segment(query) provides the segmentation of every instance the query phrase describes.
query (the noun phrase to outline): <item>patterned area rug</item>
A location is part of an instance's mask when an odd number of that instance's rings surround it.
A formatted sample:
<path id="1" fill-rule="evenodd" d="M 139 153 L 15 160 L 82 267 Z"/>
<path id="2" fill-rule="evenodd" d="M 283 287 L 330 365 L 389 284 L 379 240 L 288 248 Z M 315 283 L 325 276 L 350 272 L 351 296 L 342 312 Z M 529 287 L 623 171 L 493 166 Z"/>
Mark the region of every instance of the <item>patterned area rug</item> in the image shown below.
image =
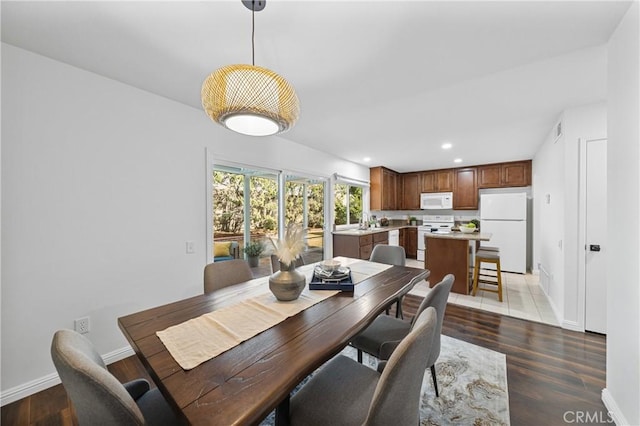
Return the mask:
<path id="1" fill-rule="evenodd" d="M 420 411 L 421 425 L 472 425 L 476 426 L 493 425 L 509 425 L 510 421 L 506 366 L 506 358 L 504 354 L 442 335 L 441 351 L 436 368 L 440 396 L 436 398 L 430 372 L 425 373 L 421 394 L 421 406 Z"/>
<path id="2" fill-rule="evenodd" d="M 420 413 L 421 425 L 431 426 L 466 425 L 480 426 L 491 425 L 510 425 L 508 393 L 506 370 L 506 355 L 443 335 L 442 334 L 441 351 L 436 367 L 440 396 L 436 397 L 429 368 L 425 373 L 421 393 Z M 356 350 L 348 346 L 342 351 L 343 355 L 356 359 Z M 377 361 L 364 353 L 363 362 L 374 369 Z M 271 413 L 260 425 L 269 426 L 274 425 L 274 413 Z M 307 377 L 299 387 L 309 379 Z"/>

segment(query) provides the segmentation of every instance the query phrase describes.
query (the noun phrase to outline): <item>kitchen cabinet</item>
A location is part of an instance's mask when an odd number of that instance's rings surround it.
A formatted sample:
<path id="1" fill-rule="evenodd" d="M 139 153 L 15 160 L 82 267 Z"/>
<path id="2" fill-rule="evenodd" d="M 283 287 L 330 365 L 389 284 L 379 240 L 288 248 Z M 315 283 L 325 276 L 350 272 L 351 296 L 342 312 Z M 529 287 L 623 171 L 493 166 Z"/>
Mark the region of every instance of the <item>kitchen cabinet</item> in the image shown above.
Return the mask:
<path id="1" fill-rule="evenodd" d="M 370 169 L 370 210 L 394 210 L 398 209 L 398 181 L 400 177 L 398 173 L 390 169 L 383 167 L 375 167 Z"/>
<path id="2" fill-rule="evenodd" d="M 374 240 L 373 238 L 375 234 L 358 235 L 349 235 L 333 234 L 333 256 L 342 256 L 360 259 L 369 259 L 374 245 Z M 387 240 L 388 242 L 388 232 L 385 232 Z"/>
<path id="3" fill-rule="evenodd" d="M 467 167 L 465 168 L 455 169 L 454 174 L 453 207 L 454 210 L 478 210 L 477 167 Z"/>
<path id="4" fill-rule="evenodd" d="M 526 161 L 522 162 L 502 163 L 502 182 L 503 186 L 509 187 L 526 186 L 531 185 L 531 161 Z"/>
<path id="5" fill-rule="evenodd" d="M 434 192 L 449 192 L 453 191 L 454 174 L 452 169 L 446 169 L 442 170 L 428 171 L 421 173 L 421 192 L 425 193 Z"/>
<path id="6" fill-rule="evenodd" d="M 402 174 L 398 174 L 397 177 L 396 182 L 396 186 L 395 190 L 397 195 L 396 196 L 396 207 L 397 211 L 402 209 L 402 205 L 403 181 Z"/>
<path id="7" fill-rule="evenodd" d="M 401 209 L 406 210 L 416 210 L 420 209 L 420 173 L 408 173 L 402 175 L 402 198 Z"/>
<path id="8" fill-rule="evenodd" d="M 405 248 L 405 253 L 406 251 L 406 232 L 407 232 L 405 228 L 401 228 L 399 231 L 399 245 Z"/>
<path id="9" fill-rule="evenodd" d="M 389 233 L 387 232 L 378 232 L 373 234 L 373 247 L 374 247 L 379 244 L 384 244 L 388 245 L 389 241 L 388 240 L 389 236 L 388 238 Z"/>
<path id="10" fill-rule="evenodd" d="M 501 181 L 501 164 L 491 164 L 493 165 L 479 166 L 478 169 L 478 188 L 494 188 L 502 186 Z"/>
<path id="11" fill-rule="evenodd" d="M 403 245 L 405 249 L 406 256 L 413 259 L 417 258 L 417 235 L 418 235 L 416 227 L 411 227 L 409 228 L 405 228 L 405 244 Z"/>
<path id="12" fill-rule="evenodd" d="M 478 188 L 518 187 L 531 185 L 531 160 L 523 161 L 485 165 L 477 167 L 478 171 Z"/>

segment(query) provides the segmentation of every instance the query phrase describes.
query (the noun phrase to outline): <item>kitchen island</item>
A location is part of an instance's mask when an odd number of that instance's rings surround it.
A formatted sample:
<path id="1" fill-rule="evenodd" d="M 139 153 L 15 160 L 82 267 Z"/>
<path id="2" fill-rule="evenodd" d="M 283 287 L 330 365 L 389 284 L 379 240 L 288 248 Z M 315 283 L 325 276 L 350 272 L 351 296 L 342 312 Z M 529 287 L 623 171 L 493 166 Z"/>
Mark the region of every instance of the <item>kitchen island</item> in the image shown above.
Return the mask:
<path id="1" fill-rule="evenodd" d="M 431 273 L 429 280 L 431 285 L 440 282 L 448 273 L 454 274 L 455 280 L 451 291 L 456 293 L 465 294 L 469 294 L 471 289 L 472 283 L 471 269 L 476 246 L 481 241 L 489 241 L 492 235 L 488 233 L 464 233 L 457 231 L 445 233 L 425 233 L 425 269 L 429 269 Z M 471 240 L 475 244 L 468 244 Z"/>

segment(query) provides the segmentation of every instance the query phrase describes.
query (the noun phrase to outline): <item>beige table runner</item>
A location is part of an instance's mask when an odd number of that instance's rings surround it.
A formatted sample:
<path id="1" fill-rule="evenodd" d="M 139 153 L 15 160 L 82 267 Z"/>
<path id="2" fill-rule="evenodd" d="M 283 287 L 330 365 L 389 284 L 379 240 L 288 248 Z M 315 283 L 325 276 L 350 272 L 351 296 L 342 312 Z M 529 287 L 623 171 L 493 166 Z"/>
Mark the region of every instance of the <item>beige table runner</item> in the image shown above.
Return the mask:
<path id="1" fill-rule="evenodd" d="M 264 331 L 292 316 L 340 292 L 337 291 L 310 291 L 307 286 L 299 298 L 295 301 L 285 302 L 278 301 L 268 289 L 268 277 L 256 279 L 256 286 L 250 293 L 261 293 L 248 299 L 246 291 L 238 296 L 246 298 L 217 310 L 163 330 L 156 333 L 178 364 L 185 370 L 189 370 Z M 392 266 L 343 258 L 336 258 L 351 268 L 353 280 L 356 284 Z M 306 275 L 307 283 L 311 280 L 314 265 L 307 265 L 298 269 Z"/>

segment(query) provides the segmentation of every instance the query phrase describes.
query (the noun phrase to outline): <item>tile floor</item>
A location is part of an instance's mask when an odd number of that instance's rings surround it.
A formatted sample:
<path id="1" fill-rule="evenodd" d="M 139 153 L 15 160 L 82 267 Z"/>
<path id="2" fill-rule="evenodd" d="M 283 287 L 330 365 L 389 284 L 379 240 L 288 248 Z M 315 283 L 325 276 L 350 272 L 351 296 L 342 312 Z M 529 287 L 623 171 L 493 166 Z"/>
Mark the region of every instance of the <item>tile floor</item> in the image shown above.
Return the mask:
<path id="1" fill-rule="evenodd" d="M 449 297 L 449 303 L 471 307 L 510 316 L 557 326 L 559 324 L 545 294 L 540 287 L 537 275 L 529 274 L 520 274 L 503 272 L 503 302 L 499 302 L 497 294 L 488 292 L 478 292 L 476 296 L 451 293 Z M 424 281 L 415 286 L 410 293 L 423 297 L 430 289 Z M 409 258 L 406 266 L 423 267 L 423 263 Z"/>

